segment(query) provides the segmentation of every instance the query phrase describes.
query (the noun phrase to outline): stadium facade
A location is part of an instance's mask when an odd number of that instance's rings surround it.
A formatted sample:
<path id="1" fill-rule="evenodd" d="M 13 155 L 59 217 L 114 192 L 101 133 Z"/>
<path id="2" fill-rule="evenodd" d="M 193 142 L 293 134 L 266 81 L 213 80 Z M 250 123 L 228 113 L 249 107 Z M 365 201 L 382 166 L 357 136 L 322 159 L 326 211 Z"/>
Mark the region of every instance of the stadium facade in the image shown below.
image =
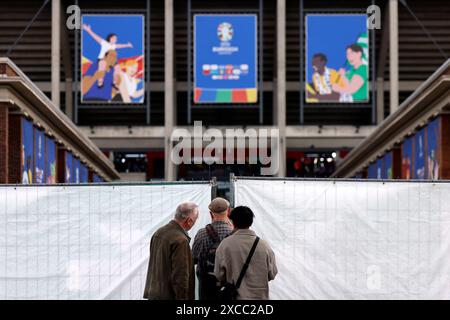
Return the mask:
<path id="1" fill-rule="evenodd" d="M 226 128 L 279 128 L 281 152 L 279 176 L 327 177 L 333 173 L 337 164 L 348 166 L 349 160 L 343 160 L 350 151 L 375 132 L 384 119 L 398 110 L 399 105 L 444 63 L 450 50 L 450 25 L 446 16 L 450 9 L 446 0 L 408 1 L 406 7 L 397 0 L 381 1 L 317 1 L 257 0 L 223 1 L 183 0 L 75 1 L 53 0 L 45 6 L 21 38 L 20 35 L 44 2 L 19 0 L 11 3 L 5 1 L 0 4 L 2 31 L 0 35 L 1 56 L 8 56 L 54 104 L 76 124 L 81 132 L 92 140 L 115 165 L 123 180 L 165 179 L 169 181 L 180 179 L 207 179 L 213 176 L 226 177 L 231 172 L 241 175 L 255 175 L 259 171 L 248 165 L 221 165 L 191 164 L 176 166 L 169 160 L 173 145 L 169 138 L 175 128 L 184 128 L 191 131 L 194 121 L 202 121 L 203 127 Z M 142 79 L 145 96 L 142 103 L 136 102 L 114 104 L 88 103 L 82 98 L 84 74 L 83 67 L 83 42 L 90 37 L 83 28 L 71 30 L 65 25 L 71 14 L 65 11 L 72 5 L 77 5 L 81 10 L 81 15 L 140 15 L 144 17 L 142 50 L 145 63 Z M 310 65 L 308 49 L 312 46 L 306 25 L 310 15 L 367 14 L 367 7 L 377 5 L 381 10 L 381 29 L 369 29 L 364 40 L 355 39 L 355 43 L 365 42 L 369 45 L 368 56 L 367 100 L 356 103 L 309 103 L 307 86 L 310 81 L 307 69 Z M 255 15 L 257 24 L 256 34 L 257 96 L 254 103 L 230 103 L 196 104 L 195 71 L 195 16 L 206 14 L 230 14 Z M 370 156 L 366 161 L 359 162 L 338 176 L 353 176 L 362 173 L 375 158 Z M 324 31 L 321 42 L 332 41 L 337 31 L 329 28 Z M 387 142 L 380 142 L 380 149 L 388 149 Z M 222 31 L 230 27 L 222 24 Z M 380 156 L 378 149 L 372 153 Z M 92 23 L 92 31 L 97 31 Z"/>

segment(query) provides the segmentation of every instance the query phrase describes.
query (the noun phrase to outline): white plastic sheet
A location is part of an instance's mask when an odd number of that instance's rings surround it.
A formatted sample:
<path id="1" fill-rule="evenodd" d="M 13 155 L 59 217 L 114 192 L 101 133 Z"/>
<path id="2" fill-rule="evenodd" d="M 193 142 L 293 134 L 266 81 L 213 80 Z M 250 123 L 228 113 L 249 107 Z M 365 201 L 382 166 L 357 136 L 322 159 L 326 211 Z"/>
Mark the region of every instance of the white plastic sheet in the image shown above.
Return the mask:
<path id="1" fill-rule="evenodd" d="M 271 299 L 450 299 L 450 183 L 351 181 L 311 181 L 239 180 L 235 183 L 236 205 L 246 205 L 254 210 L 256 218 L 253 229 L 273 247 L 279 269 L 278 277 L 270 285 Z"/>
<path id="2" fill-rule="evenodd" d="M 0 299 L 142 299 L 148 263 L 150 238 L 157 228 L 168 222 L 172 217 L 177 205 L 184 201 L 193 201 L 200 205 L 201 215 L 195 227 L 190 233 L 192 238 L 198 228 L 204 225 L 209 218 L 207 206 L 210 201 L 211 190 L 209 184 L 170 184 L 166 185 L 124 185 L 68 186 L 28 186 L 20 187 L 0 186 Z"/>

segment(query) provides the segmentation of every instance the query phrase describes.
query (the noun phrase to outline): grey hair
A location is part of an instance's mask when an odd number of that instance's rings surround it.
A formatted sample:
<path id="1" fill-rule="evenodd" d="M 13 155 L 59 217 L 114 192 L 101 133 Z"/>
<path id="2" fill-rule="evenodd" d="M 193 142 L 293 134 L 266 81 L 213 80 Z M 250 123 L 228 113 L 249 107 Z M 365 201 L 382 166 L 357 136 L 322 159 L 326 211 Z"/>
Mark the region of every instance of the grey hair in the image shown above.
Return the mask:
<path id="1" fill-rule="evenodd" d="M 186 219 L 190 216 L 195 213 L 198 207 L 198 205 L 193 202 L 184 202 L 179 205 L 176 209 L 175 214 L 175 219 L 178 221 L 182 221 Z"/>

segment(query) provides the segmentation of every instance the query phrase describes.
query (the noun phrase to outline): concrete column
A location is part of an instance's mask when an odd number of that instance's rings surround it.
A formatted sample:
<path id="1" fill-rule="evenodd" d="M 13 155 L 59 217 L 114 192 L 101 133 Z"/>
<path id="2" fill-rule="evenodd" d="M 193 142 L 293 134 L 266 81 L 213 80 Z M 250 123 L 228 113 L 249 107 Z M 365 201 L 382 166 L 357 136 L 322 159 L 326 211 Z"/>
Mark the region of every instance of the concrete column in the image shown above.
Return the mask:
<path id="1" fill-rule="evenodd" d="M 63 17 L 60 22 L 60 43 L 61 49 L 62 63 L 64 72 L 65 84 L 65 112 L 68 117 L 72 120 L 74 120 L 73 113 L 73 92 L 72 88 L 73 84 L 73 76 L 72 61 L 70 44 L 69 33 L 64 19 L 65 13 L 64 8 L 61 8 L 60 16 Z"/>
<path id="2" fill-rule="evenodd" d="M 377 124 L 380 124 L 384 119 L 384 80 L 382 77 L 378 77 L 376 83 L 376 87 L 377 112 Z"/>
<path id="3" fill-rule="evenodd" d="M 277 85 L 278 81 L 275 73 L 275 77 L 273 80 L 273 93 L 274 93 L 272 98 L 273 108 L 272 112 L 273 120 L 273 124 L 276 125 L 277 125 L 278 121 L 278 113 L 277 102 L 278 96 L 276 95 L 277 89 Z M 277 57 L 276 50 L 278 49 L 275 49 L 275 58 Z M 276 65 L 276 62 L 274 62 L 274 65 Z"/>
<path id="4" fill-rule="evenodd" d="M 165 93 L 164 117 L 165 121 L 165 139 L 164 143 L 165 149 L 165 181 L 173 181 L 176 179 L 175 174 L 175 167 L 171 160 L 171 154 L 173 146 L 170 139 L 175 123 L 175 96 L 174 65 L 174 31 L 173 0 L 165 0 L 165 77 L 164 85 Z"/>
<path id="5" fill-rule="evenodd" d="M 280 138 L 279 141 L 280 145 L 279 150 L 279 166 L 278 177 L 286 177 L 286 0 L 277 0 L 276 37 L 277 41 L 276 60 L 277 69 L 276 70 L 276 112 L 277 110 L 276 124 L 279 129 Z"/>
<path id="6" fill-rule="evenodd" d="M 60 108 L 60 49 L 60 41 L 61 15 L 60 0 L 52 0 L 52 20 L 51 29 L 52 33 L 51 40 L 51 98 L 53 103 L 59 108 Z"/>
<path id="7" fill-rule="evenodd" d="M 390 114 L 396 111 L 398 107 L 399 103 L 399 71 L 398 64 L 399 66 L 398 49 L 398 0 L 389 0 L 389 25 L 390 29 L 389 38 L 389 48 L 390 70 Z"/>

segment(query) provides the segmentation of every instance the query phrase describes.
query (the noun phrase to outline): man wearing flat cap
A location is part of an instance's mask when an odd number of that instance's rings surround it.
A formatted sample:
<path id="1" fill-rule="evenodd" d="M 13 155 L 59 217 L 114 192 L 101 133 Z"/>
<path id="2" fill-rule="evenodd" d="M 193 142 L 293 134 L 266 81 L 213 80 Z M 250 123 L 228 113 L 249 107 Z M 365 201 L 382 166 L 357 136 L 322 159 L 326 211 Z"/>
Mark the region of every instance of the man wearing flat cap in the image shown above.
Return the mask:
<path id="1" fill-rule="evenodd" d="M 214 275 L 215 252 L 221 241 L 233 232 L 233 227 L 228 217 L 230 213 L 230 204 L 225 198 L 216 197 L 208 206 L 211 216 L 212 222 L 205 227 L 199 230 L 195 237 L 193 247 L 193 254 L 194 262 L 197 266 L 196 272 L 199 282 L 199 300 L 213 300 L 217 299 L 217 281 Z"/>

